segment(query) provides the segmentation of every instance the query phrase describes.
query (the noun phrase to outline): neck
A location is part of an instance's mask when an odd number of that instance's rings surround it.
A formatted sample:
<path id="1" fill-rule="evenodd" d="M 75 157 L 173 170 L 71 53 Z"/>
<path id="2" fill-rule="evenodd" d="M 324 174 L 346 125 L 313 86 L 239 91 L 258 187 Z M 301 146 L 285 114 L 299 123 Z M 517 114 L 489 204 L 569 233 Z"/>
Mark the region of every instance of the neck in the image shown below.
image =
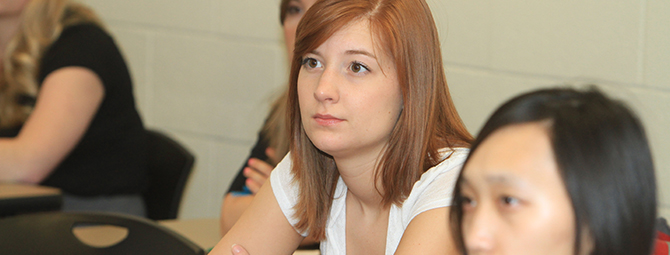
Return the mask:
<path id="1" fill-rule="evenodd" d="M 382 195 L 377 190 L 373 183 L 377 183 L 377 187 L 381 187 L 379 181 L 375 177 L 375 164 L 379 157 L 377 156 L 366 159 L 353 159 L 347 160 L 339 159 L 341 160 L 335 159 L 339 173 L 348 188 L 348 199 L 351 198 L 360 203 L 363 207 L 376 208 L 381 208 L 381 203 Z"/>
<path id="2" fill-rule="evenodd" d="M 7 47 L 9 43 L 16 34 L 20 26 L 20 16 L 16 15 L 18 16 L 0 17 L 0 59 L 4 59 L 4 55 Z"/>

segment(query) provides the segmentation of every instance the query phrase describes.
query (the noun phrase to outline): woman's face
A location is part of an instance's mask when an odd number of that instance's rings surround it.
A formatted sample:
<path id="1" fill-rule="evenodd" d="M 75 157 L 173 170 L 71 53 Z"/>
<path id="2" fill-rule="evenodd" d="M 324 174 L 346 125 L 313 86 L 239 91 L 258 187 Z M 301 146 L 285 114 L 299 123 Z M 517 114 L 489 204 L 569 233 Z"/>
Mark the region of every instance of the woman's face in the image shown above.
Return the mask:
<path id="1" fill-rule="evenodd" d="M 522 255 L 527 254 L 553 254 L 568 255 L 574 254 L 575 224 L 572 206 L 554 158 L 546 124 L 542 122 L 509 125 L 496 131 L 483 141 L 473 154 L 463 172 L 463 181 L 460 188 L 463 196 L 463 207 L 462 232 L 469 255 L 490 254 Z"/>
<path id="2" fill-rule="evenodd" d="M 394 63 L 391 58 L 380 48 L 374 47 L 368 21 L 355 21 L 335 33 L 315 50 L 303 56 L 303 63 L 299 73 L 297 87 L 302 124 L 307 135 L 316 147 L 334 157 L 361 156 L 377 157 L 386 143 L 402 109 L 402 97 Z"/>
<path id="3" fill-rule="evenodd" d="M 283 25 L 285 43 L 287 48 L 288 59 L 291 60 L 293 55 L 294 46 L 297 27 L 301 19 L 307 10 L 313 5 L 316 0 L 290 0 L 286 12 L 285 19 Z"/>

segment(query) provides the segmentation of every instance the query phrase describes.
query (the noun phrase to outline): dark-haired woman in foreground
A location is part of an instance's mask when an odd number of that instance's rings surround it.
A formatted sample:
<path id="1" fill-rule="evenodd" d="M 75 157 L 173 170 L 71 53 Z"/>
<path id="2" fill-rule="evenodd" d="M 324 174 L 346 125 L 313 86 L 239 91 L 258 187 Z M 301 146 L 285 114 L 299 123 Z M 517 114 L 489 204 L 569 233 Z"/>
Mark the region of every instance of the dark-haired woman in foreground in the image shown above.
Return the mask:
<path id="1" fill-rule="evenodd" d="M 656 212 L 656 190 L 653 163 L 644 130 L 638 119 L 622 103 L 609 99 L 595 89 L 583 92 L 570 89 L 547 89 L 533 92 L 516 97 L 499 108 L 486 123 L 473 145 L 454 192 L 455 204 L 451 207 L 452 227 L 456 243 L 467 254 L 568 254 L 647 255 L 651 253 Z"/>

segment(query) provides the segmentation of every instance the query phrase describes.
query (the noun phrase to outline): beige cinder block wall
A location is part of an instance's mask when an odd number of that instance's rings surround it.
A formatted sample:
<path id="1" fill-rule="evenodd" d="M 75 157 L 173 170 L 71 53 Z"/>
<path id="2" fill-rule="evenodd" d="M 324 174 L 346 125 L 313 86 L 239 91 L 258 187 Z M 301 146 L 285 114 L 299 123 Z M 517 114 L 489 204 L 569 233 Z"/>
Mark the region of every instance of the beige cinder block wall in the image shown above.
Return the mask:
<path id="1" fill-rule="evenodd" d="M 662 0 L 613 1 L 606 0 L 524 1 L 520 0 L 484 1 L 428 0 L 439 28 L 450 89 L 458 109 L 469 130 L 475 134 L 493 109 L 512 96 L 532 89 L 566 83 L 580 84 L 597 83 L 610 95 L 627 101 L 643 120 L 654 152 L 660 196 L 660 214 L 670 218 L 670 185 L 663 185 L 670 181 L 670 104 L 670 15 L 670 2 Z M 278 18 L 278 0 L 250 0 L 244 1 L 212 0 L 81 0 L 100 13 L 121 46 L 130 65 L 135 82 L 135 91 L 141 113 L 147 126 L 168 132 L 189 147 L 197 156 L 197 163 L 186 191 L 179 218 L 217 217 L 222 196 L 247 154 L 266 113 L 270 99 L 285 82 L 288 68 Z"/>

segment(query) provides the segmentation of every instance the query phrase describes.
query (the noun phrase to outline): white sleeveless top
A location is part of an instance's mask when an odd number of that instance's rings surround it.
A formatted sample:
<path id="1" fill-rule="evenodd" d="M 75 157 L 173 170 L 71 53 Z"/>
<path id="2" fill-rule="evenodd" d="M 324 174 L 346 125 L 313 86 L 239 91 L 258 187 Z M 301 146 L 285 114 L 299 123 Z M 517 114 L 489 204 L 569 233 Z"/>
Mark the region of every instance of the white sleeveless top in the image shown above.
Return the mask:
<path id="1" fill-rule="evenodd" d="M 427 170 L 414 185 L 408 197 L 400 207 L 392 205 L 390 210 L 386 241 L 386 255 L 394 254 L 405 230 L 413 218 L 425 211 L 450 205 L 454 186 L 469 149 L 463 148 L 456 148 L 450 158 Z M 326 239 L 320 243 L 321 255 L 346 254 L 346 202 L 347 187 L 340 176 L 338 181 L 326 228 Z M 271 174 L 271 184 L 274 194 L 281 209 L 291 225 L 295 226 L 300 219 L 294 217 L 294 208 L 298 198 L 298 185 L 292 181 L 294 176 L 291 172 L 292 163 L 289 154 L 275 167 Z M 443 149 L 439 151 L 446 157 L 451 150 Z M 307 232 L 300 235 L 307 236 Z"/>

